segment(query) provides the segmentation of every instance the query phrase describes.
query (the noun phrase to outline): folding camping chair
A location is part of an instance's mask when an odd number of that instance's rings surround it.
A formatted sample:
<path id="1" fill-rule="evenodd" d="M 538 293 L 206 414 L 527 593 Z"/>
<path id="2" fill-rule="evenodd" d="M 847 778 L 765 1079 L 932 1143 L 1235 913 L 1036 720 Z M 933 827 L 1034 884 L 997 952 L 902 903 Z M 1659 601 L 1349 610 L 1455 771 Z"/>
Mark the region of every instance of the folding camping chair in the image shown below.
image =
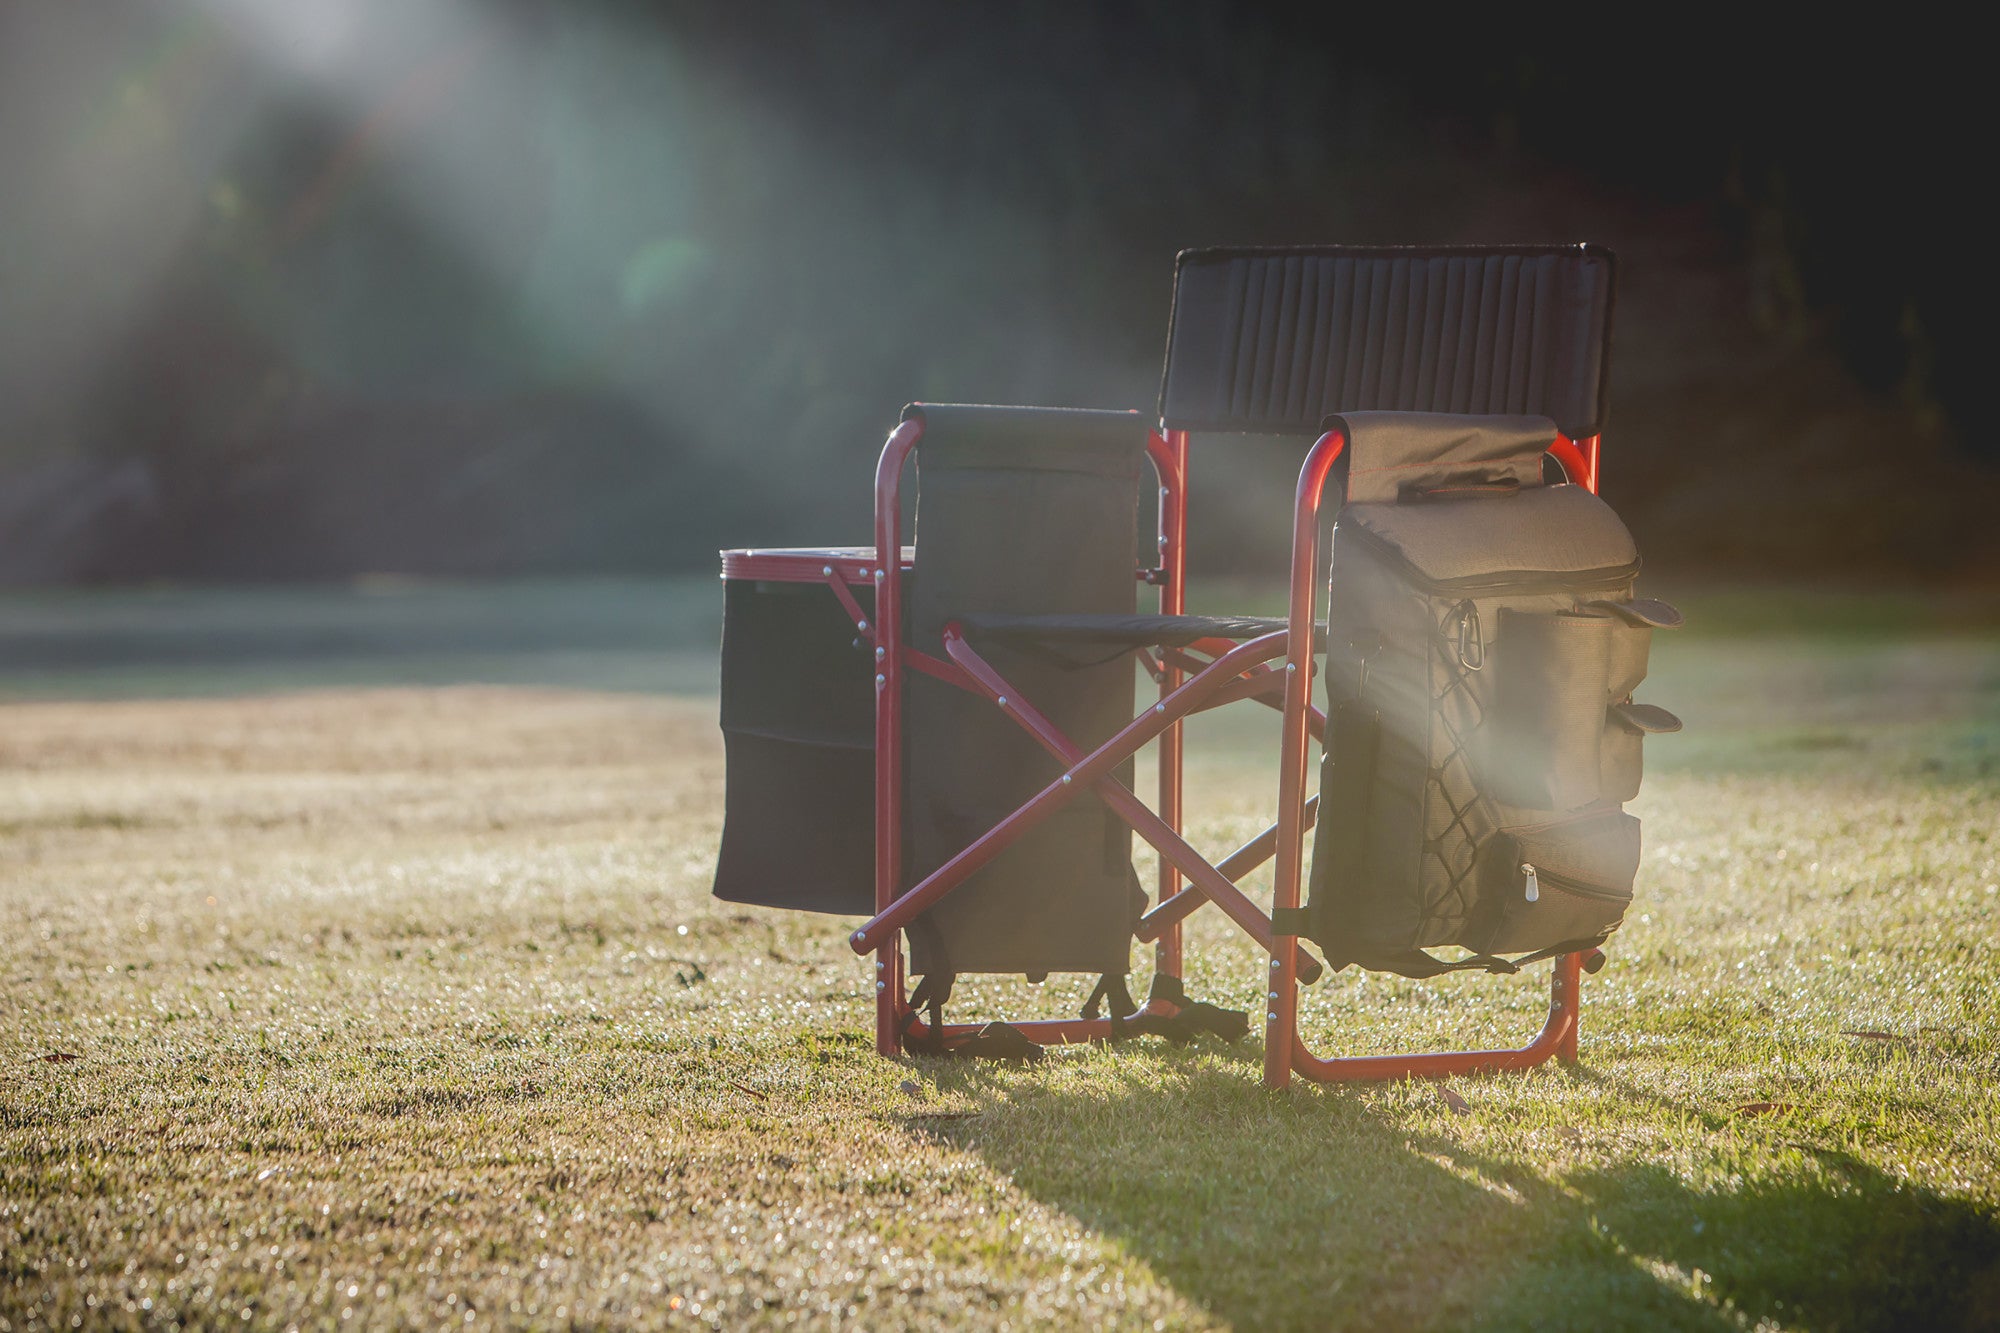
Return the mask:
<path id="1" fill-rule="evenodd" d="M 1555 960 L 1551 1012 L 1540 1035 L 1518 1050 L 1326 1059 L 1309 1052 L 1296 1033 L 1297 986 L 1324 969 L 1299 942 L 1305 831 L 1344 812 L 1305 791 L 1308 746 L 1326 727 L 1311 702 L 1321 494 L 1350 440 L 1343 412 L 1547 416 L 1560 432 L 1548 452 L 1570 480 L 1596 490 L 1613 275 L 1608 251 L 1575 247 L 1190 250 L 1178 258 L 1158 430 L 1133 414 L 921 405 L 908 409 L 877 464 L 875 547 L 836 551 L 724 553 L 731 598 L 723 672 L 731 799 L 716 893 L 727 898 L 850 912 L 860 904 L 863 859 L 853 833 L 863 769 L 872 770 L 872 917 L 850 937 L 857 953 L 874 954 L 878 1051 L 964 1047 L 1025 1055 L 1040 1045 L 1152 1032 L 1230 1031 L 1227 1014 L 1183 995 L 1181 921 L 1212 901 L 1271 955 L 1265 1013 L 1265 1081 L 1375 1079 L 1524 1067 L 1576 1055 L 1581 953 Z M 1315 435 L 1296 488 L 1288 614 L 1283 620 L 1186 616 L 1187 459 L 1193 434 Z M 1271 829 L 1214 863 L 1181 838 L 1181 721 L 1195 711 L 1250 698 L 1282 710 L 1279 809 Z M 1083 1017 L 994 1028 L 943 1022 L 942 1001 L 958 971 L 1097 971 L 1103 978 Z M 1136 481 L 1143 460 L 1158 475 L 1158 559 L 1134 570 Z M 1143 1008 L 1125 999 L 1122 978 L 1132 937 L 1156 943 L 1155 987 Z M 801 712 L 768 677 L 779 661 L 827 717 L 774 728 L 765 713 Z M 1130 866 L 1133 832 L 1160 853 L 1159 899 L 1147 911 Z M 1128 787 L 1132 756 L 1158 741 L 1158 809 L 1148 810 Z M 903 471 L 914 454 L 922 477 L 917 547 L 901 545 Z M 775 839 L 760 811 L 810 810 L 827 837 Z M 1246 873 L 1275 856 L 1274 910 L 1267 914 L 1235 886 Z M 1158 699 L 1129 721 L 1133 652 L 1159 681 Z M 900 939 L 907 932 L 922 985 L 908 993 Z M 1157 588 L 1158 614 L 1134 613 L 1137 583 Z M 773 611 L 762 603 L 805 592 L 812 611 Z M 872 688 L 872 736 L 862 737 L 863 692 Z"/>

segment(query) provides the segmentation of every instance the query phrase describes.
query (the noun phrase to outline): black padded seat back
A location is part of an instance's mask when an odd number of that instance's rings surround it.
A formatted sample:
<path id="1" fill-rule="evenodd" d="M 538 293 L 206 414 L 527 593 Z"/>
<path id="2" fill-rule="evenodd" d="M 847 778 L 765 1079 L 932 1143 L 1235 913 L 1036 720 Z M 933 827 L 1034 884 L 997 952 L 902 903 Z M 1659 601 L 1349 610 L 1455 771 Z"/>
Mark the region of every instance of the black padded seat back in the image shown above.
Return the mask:
<path id="1" fill-rule="evenodd" d="M 912 646 L 940 657 L 945 625 L 976 614 L 1084 613 L 1130 616 L 1135 610 L 1138 487 L 1148 427 L 1139 413 L 914 404 L 926 427 L 916 452 L 919 483 L 915 572 L 911 580 L 906 629 Z M 1131 866 L 1131 831 L 1088 792 L 1006 850 L 917 921 L 910 931 L 914 972 L 1125 972 L 1133 920 L 1145 901 Z M 912 886 L 1055 779 L 1062 767 L 990 701 L 920 673 L 905 672 L 904 889 Z M 1130 720 L 1134 706 L 1134 672 L 1128 657 L 1080 668 L 1026 645 L 968 630 L 971 642 L 1017 689 L 1080 746 L 1094 749 Z"/>
<path id="2" fill-rule="evenodd" d="M 1615 257 L 1600 246 L 1580 245 L 1535 247 L 1323 247 L 1189 250 L 1179 254 L 1159 415 L 1172 430 L 1316 434 L 1324 418 L 1342 412 L 1383 411 L 1548 417 L 1573 440 L 1597 434 L 1604 428 Z"/>

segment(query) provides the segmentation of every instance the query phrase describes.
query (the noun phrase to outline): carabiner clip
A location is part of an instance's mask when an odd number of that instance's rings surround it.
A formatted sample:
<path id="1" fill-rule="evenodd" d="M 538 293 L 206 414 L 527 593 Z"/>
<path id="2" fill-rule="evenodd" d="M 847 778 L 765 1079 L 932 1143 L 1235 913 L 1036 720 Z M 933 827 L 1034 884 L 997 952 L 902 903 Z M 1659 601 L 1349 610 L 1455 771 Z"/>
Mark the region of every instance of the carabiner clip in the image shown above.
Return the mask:
<path id="1" fill-rule="evenodd" d="M 1453 610 L 1457 631 L 1456 649 L 1459 662 L 1467 671 L 1476 672 L 1482 669 L 1485 663 L 1485 648 L 1482 628 L 1475 603 L 1468 599 L 1460 602 Z"/>

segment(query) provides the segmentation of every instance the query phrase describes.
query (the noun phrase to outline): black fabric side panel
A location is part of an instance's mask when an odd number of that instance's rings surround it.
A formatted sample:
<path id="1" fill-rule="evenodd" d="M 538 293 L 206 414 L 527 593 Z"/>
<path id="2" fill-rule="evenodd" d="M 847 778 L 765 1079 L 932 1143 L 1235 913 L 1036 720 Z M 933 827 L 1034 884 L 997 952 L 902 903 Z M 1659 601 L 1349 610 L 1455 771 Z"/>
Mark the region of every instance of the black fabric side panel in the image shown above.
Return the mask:
<path id="1" fill-rule="evenodd" d="M 919 450 L 918 568 L 911 595 L 910 638 L 919 649 L 940 654 L 943 625 L 966 614 L 1134 613 L 1138 476 L 1146 428 L 1136 415 L 1005 412 L 996 424 L 965 408 L 952 413 L 926 407 L 926 432 Z M 1088 792 L 993 860 L 924 916 L 930 930 L 911 931 L 912 967 L 919 974 L 944 965 L 961 972 L 1126 971 L 1137 884 L 1130 863 L 1130 832 Z M 917 882 L 1056 778 L 1061 766 L 992 703 L 926 676 L 911 675 L 906 686 L 905 886 Z M 1086 750 L 1109 738 L 1133 713 L 1134 674 L 1129 660 L 1071 669 L 997 640 L 979 642 L 980 651 L 1022 695 Z M 1059 470 L 1021 466 L 1051 452 L 1077 455 Z"/>
<path id="2" fill-rule="evenodd" d="M 855 646 L 856 629 L 831 590 L 822 584 L 732 580 L 726 587 L 720 710 L 726 745 L 725 826 L 713 893 L 726 901 L 863 916 L 873 913 L 873 663 L 868 645 Z M 872 589 L 855 588 L 863 612 L 872 612 Z"/>
<path id="3" fill-rule="evenodd" d="M 1362 924 L 1369 898 L 1366 871 L 1367 836 L 1372 824 L 1371 800 L 1380 744 L 1380 720 L 1373 710 L 1349 700 L 1336 706 L 1331 721 L 1332 739 L 1322 759 L 1321 802 L 1317 823 L 1306 912 L 1308 936 L 1328 952 L 1327 962 L 1337 968 L 1354 957 L 1361 946 L 1356 928 Z"/>
<path id="4" fill-rule="evenodd" d="M 858 641 L 859 632 L 831 589 L 824 584 L 732 580 L 726 585 L 721 670 L 721 722 L 726 728 L 828 743 L 869 747 L 873 745 L 874 705 L 872 646 Z M 873 615 L 873 588 L 858 586 L 849 588 L 865 615 Z"/>
<path id="5" fill-rule="evenodd" d="M 1354 410 L 1546 416 L 1574 439 L 1600 432 L 1604 423 L 1614 262 L 1609 250 L 1580 245 L 1532 247 L 1321 247 L 1187 251 L 1179 257 L 1160 412 L 1170 428 L 1253 432 L 1313 432 L 1326 415 Z"/>
<path id="6" fill-rule="evenodd" d="M 725 823 L 714 888 L 715 897 L 732 902 L 866 917 L 873 914 L 873 749 L 822 745 L 726 731 Z"/>

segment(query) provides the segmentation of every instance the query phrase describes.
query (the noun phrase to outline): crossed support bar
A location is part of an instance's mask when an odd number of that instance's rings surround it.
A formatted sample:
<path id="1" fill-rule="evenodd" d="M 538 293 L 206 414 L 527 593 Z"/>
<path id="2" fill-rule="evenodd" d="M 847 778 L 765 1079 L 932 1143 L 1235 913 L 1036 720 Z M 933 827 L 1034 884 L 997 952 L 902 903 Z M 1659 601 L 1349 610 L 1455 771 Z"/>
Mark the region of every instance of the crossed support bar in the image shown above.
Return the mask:
<path id="1" fill-rule="evenodd" d="M 944 628 L 945 662 L 902 644 L 900 568 L 900 476 L 923 431 L 921 415 L 903 422 L 885 445 L 876 476 L 875 624 L 871 627 L 843 583 L 834 589 L 862 632 L 876 643 L 876 913 L 849 941 L 858 954 L 876 954 L 877 1046 L 886 1056 L 899 1053 L 906 1029 L 926 1035 L 906 1005 L 899 933 L 904 927 L 1084 790 L 1090 790 L 1161 855 L 1161 899 L 1138 923 L 1138 939 L 1158 942 L 1161 970 L 1180 974 L 1180 923 L 1203 903 L 1213 902 L 1271 956 L 1266 1017 L 1265 1084 L 1283 1088 L 1294 1072 L 1314 1081 L 1375 1080 L 1527 1068 L 1553 1057 L 1575 1059 L 1583 954 L 1556 959 L 1548 1020 L 1533 1042 L 1514 1050 L 1323 1058 L 1306 1048 L 1297 1030 L 1298 985 L 1318 978 L 1324 966 L 1273 921 L 1294 922 L 1300 905 L 1305 833 L 1322 813 L 1305 792 L 1310 740 L 1324 737 L 1324 716 L 1311 706 L 1319 506 L 1326 479 L 1347 444 L 1342 430 L 1323 433 L 1306 458 L 1296 491 L 1288 628 L 1238 644 L 1205 640 L 1186 650 L 1164 648 L 1159 659 L 1160 700 L 1103 744 L 1085 753 L 973 649 L 956 622 Z M 922 671 L 989 698 L 1065 767 L 1042 791 L 918 883 L 900 894 L 901 680 L 905 669 Z M 1256 699 L 1282 710 L 1278 823 L 1218 863 L 1210 863 L 1180 835 L 1180 722 L 1190 714 L 1240 699 Z M 1186 433 L 1150 434 L 1147 450 L 1160 476 L 1161 565 L 1147 577 L 1159 586 L 1162 613 L 1183 611 Z M 1159 812 L 1148 809 L 1116 776 L 1117 767 L 1155 740 L 1161 744 Z M 1112 1020 L 1084 1018 L 1013 1024 L 1037 1044 L 1095 1040 L 1113 1036 Z M 1557 440 L 1551 451 L 1571 479 L 1596 491 L 1597 441 Z M 1275 856 L 1274 913 L 1268 916 L 1235 886 L 1238 879 Z M 974 1025 L 948 1025 L 940 1037 L 973 1030 Z"/>
<path id="2" fill-rule="evenodd" d="M 943 631 L 947 654 L 961 669 L 972 686 L 1004 710 L 1067 767 L 1053 782 L 854 932 L 851 943 L 859 954 L 880 948 L 907 924 L 1085 789 L 1095 790 L 1106 805 L 1190 879 L 1197 893 L 1215 903 L 1268 951 L 1277 946 L 1270 918 L 1115 777 L 1115 768 L 1250 667 L 1282 654 L 1287 636 L 1279 631 L 1247 642 L 1224 654 L 1092 752 L 1086 755 L 1034 706 L 1010 691 L 1008 683 L 972 649 L 955 623 Z M 1320 974 L 1320 965 L 1308 956 L 1302 967 L 1308 981 Z"/>

